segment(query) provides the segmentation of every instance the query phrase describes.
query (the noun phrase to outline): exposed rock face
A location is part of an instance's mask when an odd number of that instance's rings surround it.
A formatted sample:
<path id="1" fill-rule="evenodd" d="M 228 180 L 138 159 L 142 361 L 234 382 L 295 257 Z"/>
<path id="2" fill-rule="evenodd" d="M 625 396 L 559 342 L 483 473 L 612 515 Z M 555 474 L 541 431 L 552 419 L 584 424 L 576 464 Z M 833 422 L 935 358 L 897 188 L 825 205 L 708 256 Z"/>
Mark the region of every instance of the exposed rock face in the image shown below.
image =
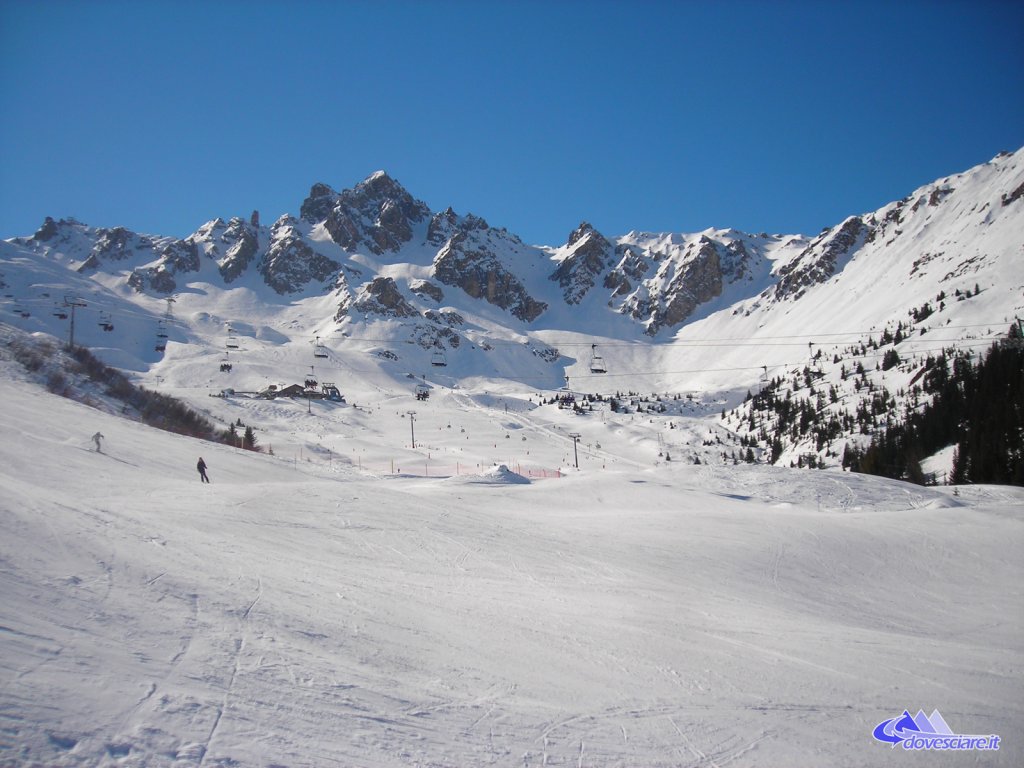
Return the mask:
<path id="1" fill-rule="evenodd" d="M 817 238 L 794 260 L 779 270 L 779 281 L 773 290 L 776 298 L 799 298 L 811 286 L 825 281 L 835 274 L 838 262 L 844 257 L 856 250 L 863 242 L 874 234 L 874 229 L 866 224 L 862 218 L 854 216 L 847 219 L 837 228 L 830 230 Z M 897 223 L 902 207 L 897 205 L 889 213 Z"/>
<path id="2" fill-rule="evenodd" d="M 1024 183 L 1015 188 L 1011 193 L 1002 195 L 1001 204 L 1005 207 L 1024 197 Z"/>
<path id="3" fill-rule="evenodd" d="M 152 291 L 161 294 L 169 294 L 177 289 L 175 276 L 200 270 L 199 249 L 194 241 L 188 239 L 173 241 L 161 250 L 159 262 L 156 266 L 135 268 L 128 279 L 128 284 L 138 292 Z"/>
<path id="4" fill-rule="evenodd" d="M 353 305 L 356 309 L 365 314 L 375 314 L 398 318 L 415 317 L 420 314 L 403 296 L 394 280 L 389 277 L 377 277 L 362 288 Z"/>
<path id="5" fill-rule="evenodd" d="M 141 249 L 153 246 L 153 240 L 143 235 L 137 235 L 122 227 L 98 230 L 98 237 L 93 252 L 101 261 L 114 260 L 123 260 L 129 257 L 133 249 Z"/>
<path id="6" fill-rule="evenodd" d="M 224 259 L 219 262 L 218 269 L 225 282 L 229 284 L 243 274 L 252 262 L 259 249 L 258 230 L 253 224 L 247 225 L 239 218 L 232 218 L 220 239 L 228 246 Z M 254 219 L 258 221 L 258 214 L 254 213 Z"/>
<path id="7" fill-rule="evenodd" d="M 413 292 L 422 297 L 426 297 L 438 303 L 443 302 L 444 294 L 441 288 L 431 282 L 423 280 L 419 280 L 412 283 L 410 287 Z"/>
<path id="8" fill-rule="evenodd" d="M 465 324 L 465 320 L 459 313 L 449 310 L 443 310 L 439 312 L 434 310 L 428 310 L 422 314 L 427 319 L 436 324 L 452 327 L 457 327 Z"/>
<path id="9" fill-rule="evenodd" d="M 327 185 L 320 183 L 314 184 L 307 199 L 303 203 L 300 210 L 301 219 L 313 224 L 322 223 L 334 242 L 349 252 L 365 247 L 376 255 L 396 251 L 412 239 L 412 226 L 430 217 L 430 209 L 423 203 L 416 200 L 399 184 L 383 172 L 377 172 L 359 184 L 354 189 L 336 193 Z"/>
<path id="10" fill-rule="evenodd" d="M 88 257 L 77 271 L 82 272 L 97 268 L 105 262 L 126 260 L 133 256 L 136 252 L 154 248 L 155 244 L 153 240 L 147 236 L 134 233 L 122 227 L 116 227 L 110 229 L 102 228 L 95 230 L 95 238 L 93 247 Z"/>
<path id="11" fill-rule="evenodd" d="M 569 237 L 568 246 L 572 249 L 570 255 L 562 260 L 550 279 L 559 283 L 566 301 L 571 305 L 577 304 L 595 284 L 596 279 L 614 263 L 614 250 L 611 244 L 587 222 L 583 222 Z"/>
<path id="12" fill-rule="evenodd" d="M 445 211 L 435 214 L 432 218 L 427 230 L 427 242 L 437 247 L 443 246 L 452 235 L 458 230 L 459 218 L 452 208 L 448 207 Z"/>
<path id="13" fill-rule="evenodd" d="M 58 235 L 58 228 L 56 223 L 52 217 L 47 216 L 44 221 L 43 225 L 39 228 L 33 236 L 33 239 L 40 242 L 48 242 Z"/>
<path id="14" fill-rule="evenodd" d="M 486 220 L 471 213 L 461 218 L 450 206 L 444 211 L 434 215 L 428 227 L 427 236 L 427 243 L 439 247 L 444 245 L 456 232 L 468 233 L 474 230 L 486 231 L 490 228 Z"/>
<path id="15" fill-rule="evenodd" d="M 473 298 L 481 298 L 492 304 L 508 311 L 516 317 L 526 322 L 532 322 L 547 308 L 546 304 L 532 298 L 514 274 L 507 270 L 489 247 L 479 239 L 470 238 L 465 232 L 459 231 L 454 234 L 436 256 L 433 263 L 433 275 L 443 284 L 459 287 Z"/>
<path id="16" fill-rule="evenodd" d="M 297 227 L 297 222 L 292 217 L 284 216 L 272 226 L 270 247 L 258 264 L 258 270 L 268 285 L 281 295 L 298 292 L 306 287 L 312 281 L 324 283 L 334 276 L 341 267 L 338 263 L 315 251 L 303 238 Z"/>
<path id="17" fill-rule="evenodd" d="M 646 332 L 652 335 L 665 327 L 672 327 L 681 323 L 689 317 L 699 305 L 720 295 L 722 291 L 722 267 L 718 250 L 713 242 L 703 238 L 696 257 L 686 263 L 669 284 L 658 307 L 651 314 Z"/>
<path id="18" fill-rule="evenodd" d="M 412 332 L 413 341 L 425 349 L 432 349 L 443 350 L 447 347 L 453 349 L 458 349 L 461 343 L 461 337 L 452 328 L 433 324 L 417 325 Z"/>
<path id="19" fill-rule="evenodd" d="M 603 285 L 612 291 L 611 298 L 628 294 L 633 290 L 633 281 L 640 281 L 652 266 L 631 248 L 627 246 L 621 246 L 616 249 L 616 253 L 621 255 L 619 262 L 605 277 Z"/>
<path id="20" fill-rule="evenodd" d="M 654 335 L 663 329 L 677 326 L 689 319 L 700 306 L 720 296 L 726 286 L 749 276 L 753 259 L 742 240 L 717 240 L 702 234 L 699 239 L 689 242 L 680 253 L 677 245 L 668 253 L 652 250 L 643 258 L 628 246 L 622 248 L 623 257 L 605 280 L 606 287 L 613 289 L 613 296 L 626 296 L 619 310 L 643 323 L 647 334 Z M 645 278 L 653 263 L 659 266 L 654 276 Z M 633 289 L 630 277 L 638 283 Z"/>

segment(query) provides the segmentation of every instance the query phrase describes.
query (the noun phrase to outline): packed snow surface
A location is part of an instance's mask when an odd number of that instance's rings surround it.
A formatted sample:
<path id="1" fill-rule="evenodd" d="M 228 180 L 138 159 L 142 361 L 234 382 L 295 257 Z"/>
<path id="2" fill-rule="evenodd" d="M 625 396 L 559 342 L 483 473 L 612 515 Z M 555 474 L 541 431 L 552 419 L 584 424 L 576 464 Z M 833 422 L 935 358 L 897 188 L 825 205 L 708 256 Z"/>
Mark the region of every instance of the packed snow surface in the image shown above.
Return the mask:
<path id="1" fill-rule="evenodd" d="M 361 409 L 317 403 L 264 403 L 259 422 L 267 432 L 302 431 L 319 415 L 324 436 L 348 431 L 350 446 L 323 452 L 260 454 L 163 433 L 44 392 L 8 360 L 0 363 L 0 764 L 62 766 L 546 766 L 1021 765 L 1024 732 L 1021 490 L 995 487 L 927 488 L 837 472 L 650 461 L 625 425 L 607 428 L 601 447 L 582 441 L 576 470 L 572 445 L 540 411 L 454 394 Z M 873 728 L 904 711 L 937 710 L 956 733 L 1002 735 L 999 752 L 914 754 L 874 741 Z M 460 465 L 441 438 L 479 446 L 504 441 L 534 446 L 537 462 L 558 468 L 546 476 L 469 457 Z M 201 485 L 194 465 L 201 454 L 212 482 Z M 444 472 L 431 467 L 445 451 Z M 90 439 L 102 432 L 102 454 Z M 416 407 L 415 424 L 401 414 Z"/>

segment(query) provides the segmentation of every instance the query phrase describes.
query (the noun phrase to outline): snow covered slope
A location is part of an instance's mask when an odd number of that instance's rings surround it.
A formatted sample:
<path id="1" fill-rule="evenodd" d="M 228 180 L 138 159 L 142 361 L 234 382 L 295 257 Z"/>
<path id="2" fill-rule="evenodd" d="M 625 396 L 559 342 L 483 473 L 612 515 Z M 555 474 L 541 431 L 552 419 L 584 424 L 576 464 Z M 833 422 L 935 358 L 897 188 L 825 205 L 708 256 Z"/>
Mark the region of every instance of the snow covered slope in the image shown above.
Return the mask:
<path id="1" fill-rule="evenodd" d="M 876 212 L 853 216 L 815 237 L 735 232 L 601 234 L 584 222 L 559 246 L 534 246 L 472 214 L 433 213 L 382 172 L 341 193 L 317 183 L 295 216 L 214 219 L 183 240 L 48 219 L 34 236 L 0 242 L 0 691 L 0 764 L 89 766 L 338 765 L 875 765 L 898 759 L 870 731 L 905 710 L 938 710 L 956 731 L 1003 735 L 1001 751 L 979 756 L 989 765 L 1020 765 L 1024 718 L 1016 675 L 1024 660 L 1021 603 L 1022 492 L 1000 488 L 927 489 L 834 471 L 811 472 L 736 463 L 750 432 L 744 394 L 774 381 L 797 397 L 837 396 L 820 410 L 854 408 L 864 394 L 846 371 L 861 364 L 872 388 L 905 389 L 936 348 L 985 349 L 1024 309 L 1024 154 L 1023 150 L 926 186 Z M 12 341 L 55 345 L 72 337 L 142 385 L 179 397 L 220 426 L 252 426 L 262 454 L 151 431 L 97 390 L 78 403 L 52 396 L 54 351 L 31 376 L 10 359 Z M 305 380 L 337 384 L 347 401 L 253 395 Z M 899 761 L 960 766 L 965 755 L 899 753 Z M 787 443 L 780 465 L 813 451 L 833 458 L 841 443 L 818 447 Z M 193 467 L 202 454 L 213 484 L 201 485 Z M 879 359 L 892 350 L 901 362 L 882 371 Z M 105 436 L 103 455 L 89 441 L 98 429 Z"/>
<path id="2" fill-rule="evenodd" d="M 1024 716 L 1017 673 L 1024 661 L 1021 601 L 1024 491 L 1004 488 L 925 489 L 865 476 L 659 460 L 651 445 L 698 452 L 708 423 L 685 417 L 693 403 L 668 401 L 673 428 L 645 414 L 575 413 L 506 395 L 436 387 L 427 402 L 361 378 L 357 405 L 205 397 L 215 412 L 259 423 L 261 436 L 292 436 L 269 456 L 163 433 L 46 392 L 9 359 L 2 359 L 0 380 L 0 764 L 63 766 L 514 766 L 885 765 L 1021 764 Z M 873 740 L 872 729 L 906 709 L 938 710 L 956 732 L 1002 735 L 998 753 L 909 755 Z M 212 484 L 200 484 L 194 466 L 203 455 Z M 570 431 L 581 432 L 576 471 Z M 104 435 L 102 454 L 89 441 L 96 430 Z"/>

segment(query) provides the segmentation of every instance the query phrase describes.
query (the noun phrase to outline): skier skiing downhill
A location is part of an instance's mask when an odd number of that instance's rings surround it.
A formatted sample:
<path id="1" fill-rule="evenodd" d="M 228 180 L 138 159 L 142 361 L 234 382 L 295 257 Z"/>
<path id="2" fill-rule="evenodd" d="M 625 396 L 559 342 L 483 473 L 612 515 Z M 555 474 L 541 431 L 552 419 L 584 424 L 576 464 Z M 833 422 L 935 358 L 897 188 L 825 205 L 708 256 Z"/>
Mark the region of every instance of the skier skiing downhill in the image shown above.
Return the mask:
<path id="1" fill-rule="evenodd" d="M 201 482 L 209 483 L 210 481 L 207 476 L 206 471 L 207 466 L 201 456 L 197 463 L 197 469 L 199 473 L 201 478 Z"/>
<path id="2" fill-rule="evenodd" d="M 95 444 L 97 452 L 102 452 L 101 445 L 101 441 L 104 437 L 99 431 L 92 436 L 92 439 Z"/>

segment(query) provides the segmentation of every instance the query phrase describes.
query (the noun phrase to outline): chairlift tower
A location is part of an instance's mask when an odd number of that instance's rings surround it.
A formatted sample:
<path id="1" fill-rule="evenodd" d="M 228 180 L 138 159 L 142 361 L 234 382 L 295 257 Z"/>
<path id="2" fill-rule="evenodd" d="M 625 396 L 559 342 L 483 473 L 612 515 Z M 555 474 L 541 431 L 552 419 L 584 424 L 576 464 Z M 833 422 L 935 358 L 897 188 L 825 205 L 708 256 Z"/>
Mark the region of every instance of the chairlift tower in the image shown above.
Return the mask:
<path id="1" fill-rule="evenodd" d="M 74 349 L 75 315 L 75 309 L 79 307 L 86 307 L 87 303 L 78 298 L 71 296 L 65 296 L 64 302 L 64 306 L 69 308 L 71 313 L 70 320 L 69 340 L 68 347 Z"/>
<path id="2" fill-rule="evenodd" d="M 406 412 L 409 417 L 410 421 L 412 448 L 415 449 L 415 438 L 414 425 L 416 412 L 412 410 Z"/>
<path id="3" fill-rule="evenodd" d="M 578 471 L 579 468 L 578 455 L 577 445 L 582 436 L 579 432 L 574 432 L 567 435 L 573 440 L 574 450 L 574 457 L 575 467 Z"/>

